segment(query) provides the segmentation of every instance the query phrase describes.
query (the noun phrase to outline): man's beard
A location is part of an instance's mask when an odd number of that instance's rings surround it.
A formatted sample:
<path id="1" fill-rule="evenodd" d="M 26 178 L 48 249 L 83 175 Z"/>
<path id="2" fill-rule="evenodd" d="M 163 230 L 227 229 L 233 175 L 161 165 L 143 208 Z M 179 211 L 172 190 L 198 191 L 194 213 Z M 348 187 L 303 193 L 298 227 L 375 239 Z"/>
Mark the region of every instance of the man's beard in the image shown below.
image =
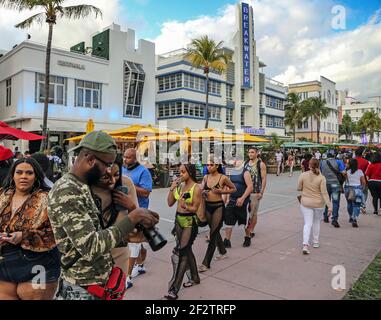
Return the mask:
<path id="1" fill-rule="evenodd" d="M 96 184 L 100 179 L 103 175 L 97 163 L 96 165 L 95 163 L 94 167 L 93 167 L 87 172 L 86 176 L 88 184 L 89 185 L 91 186 Z"/>

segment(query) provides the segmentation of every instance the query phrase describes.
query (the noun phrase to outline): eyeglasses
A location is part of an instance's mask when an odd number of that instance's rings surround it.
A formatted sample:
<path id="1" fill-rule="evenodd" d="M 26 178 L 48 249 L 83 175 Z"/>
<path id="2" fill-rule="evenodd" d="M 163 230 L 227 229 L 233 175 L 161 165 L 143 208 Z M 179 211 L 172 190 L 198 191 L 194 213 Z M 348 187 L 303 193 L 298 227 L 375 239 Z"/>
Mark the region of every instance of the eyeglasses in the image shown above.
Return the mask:
<path id="1" fill-rule="evenodd" d="M 96 159 L 102 163 L 106 168 L 111 170 L 114 164 L 114 162 L 110 163 L 107 162 L 101 159 L 95 155 L 93 155 L 95 159 Z"/>

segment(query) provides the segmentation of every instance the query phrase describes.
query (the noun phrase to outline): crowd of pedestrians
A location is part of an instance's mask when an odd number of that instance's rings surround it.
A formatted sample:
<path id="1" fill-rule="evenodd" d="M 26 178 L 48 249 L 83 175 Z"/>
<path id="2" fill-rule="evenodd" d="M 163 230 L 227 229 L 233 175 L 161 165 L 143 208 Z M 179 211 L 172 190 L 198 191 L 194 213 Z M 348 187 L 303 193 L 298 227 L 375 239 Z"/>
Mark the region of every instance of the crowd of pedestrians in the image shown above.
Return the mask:
<path id="1" fill-rule="evenodd" d="M 156 231 L 155 226 L 159 220 L 159 215 L 149 209 L 149 197 L 152 190 L 152 176 L 145 166 L 139 163 L 135 149 L 127 149 L 123 155 L 118 153 L 115 141 L 107 133 L 95 131 L 86 135 L 77 146 L 69 151 L 75 153 L 75 159 L 71 170 L 62 176 L 55 174 L 57 168 L 64 163 L 61 157 L 49 152 L 43 153 L 16 155 L 6 148 L 0 147 L 0 176 L 3 182 L 0 191 L 0 299 L 114 300 L 123 298 L 125 291 L 134 286 L 134 278 L 147 272 L 144 264 L 147 254 L 147 230 Z M 243 247 L 250 247 L 255 233 L 259 207 L 267 185 L 266 164 L 261 160 L 258 148 L 250 147 L 247 154 L 248 160 L 233 159 L 229 170 L 223 167 L 221 160 L 210 154 L 206 165 L 202 181 L 197 181 L 196 166 L 191 164 L 182 164 L 179 168 L 179 177 L 175 177 L 168 191 L 167 202 L 169 207 L 176 205 L 175 223 L 172 233 L 176 239 L 171 258 L 173 271 L 165 298 L 171 300 L 178 299 L 180 289 L 192 287 L 201 283 L 199 274 L 212 268 L 213 264 L 228 257 L 228 250 L 235 246 L 232 242 L 233 226 L 243 226 Z M 354 228 L 359 227 L 360 213 L 366 213 L 366 201 L 369 188 L 372 197 L 373 211 L 377 215 L 381 199 L 381 154 L 375 152 L 368 161 L 362 149 L 358 149 L 354 154 L 342 156 L 333 152 L 305 154 L 300 162 L 302 171 L 298 181 L 300 209 L 304 219 L 302 253 L 310 254 L 310 245 L 319 249 L 321 221 L 330 222 L 336 228 L 340 228 L 339 219 L 340 196 L 342 192 L 347 202 L 348 220 Z M 203 257 L 195 257 L 192 248 L 200 227 L 209 227 L 208 243 Z M 293 151 L 285 155 L 279 149 L 276 155 L 277 175 L 282 174 L 284 163 L 290 168 L 290 177 L 297 162 L 297 155 Z M 44 278 L 37 281 L 44 289 L 35 290 L 35 265 L 42 266 Z"/>

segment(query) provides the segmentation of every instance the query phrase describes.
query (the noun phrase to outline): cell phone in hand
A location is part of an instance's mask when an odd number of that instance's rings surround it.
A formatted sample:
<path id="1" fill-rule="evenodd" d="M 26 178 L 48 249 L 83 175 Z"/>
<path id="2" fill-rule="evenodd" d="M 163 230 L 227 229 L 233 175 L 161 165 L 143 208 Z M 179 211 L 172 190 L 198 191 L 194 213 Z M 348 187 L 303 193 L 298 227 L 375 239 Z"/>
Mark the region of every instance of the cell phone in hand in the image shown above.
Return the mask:
<path id="1" fill-rule="evenodd" d="M 118 186 L 115 190 L 122 192 L 125 194 L 128 194 L 128 187 L 126 186 Z M 118 212 L 119 211 L 127 210 L 127 208 L 125 208 L 125 207 L 118 204 L 115 204 L 115 208 Z"/>
<path id="2" fill-rule="evenodd" d="M 189 192 L 187 192 L 183 194 L 182 198 L 185 200 L 190 198 L 191 196 Z"/>

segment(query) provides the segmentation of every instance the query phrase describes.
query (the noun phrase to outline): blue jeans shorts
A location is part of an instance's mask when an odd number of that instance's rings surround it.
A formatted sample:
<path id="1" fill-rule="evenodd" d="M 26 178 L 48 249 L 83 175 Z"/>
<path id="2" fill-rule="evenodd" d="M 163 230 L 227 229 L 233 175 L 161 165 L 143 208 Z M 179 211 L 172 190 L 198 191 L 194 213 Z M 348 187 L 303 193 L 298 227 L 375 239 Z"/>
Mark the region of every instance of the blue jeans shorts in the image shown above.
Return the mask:
<path id="1" fill-rule="evenodd" d="M 58 249 L 56 248 L 46 252 L 35 252 L 23 249 L 19 246 L 15 246 L 10 244 L 7 244 L 1 248 L 0 261 L 0 281 L 15 283 L 23 283 L 32 281 L 34 277 L 39 276 L 40 283 L 53 283 L 59 280 L 60 272 L 60 255 Z M 39 274 L 43 271 L 45 272 L 45 277 L 43 274 Z"/>

